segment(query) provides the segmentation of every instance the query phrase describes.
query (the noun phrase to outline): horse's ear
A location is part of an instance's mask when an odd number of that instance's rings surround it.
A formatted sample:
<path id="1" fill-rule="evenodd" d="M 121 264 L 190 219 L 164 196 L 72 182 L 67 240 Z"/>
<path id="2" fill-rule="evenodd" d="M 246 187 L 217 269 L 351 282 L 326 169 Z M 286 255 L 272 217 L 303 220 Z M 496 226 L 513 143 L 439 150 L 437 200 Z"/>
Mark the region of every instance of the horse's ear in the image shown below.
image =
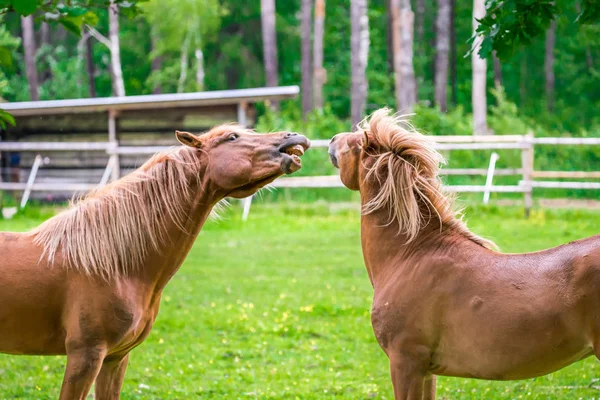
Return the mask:
<path id="1" fill-rule="evenodd" d="M 195 135 L 191 133 L 187 132 L 179 131 L 177 129 L 176 134 L 177 140 L 183 145 L 195 148 L 201 148 L 202 144 L 199 138 Z"/>
<path id="2" fill-rule="evenodd" d="M 367 148 L 370 146 L 370 140 L 368 134 L 366 130 L 363 130 L 362 147 L 366 149 Z"/>

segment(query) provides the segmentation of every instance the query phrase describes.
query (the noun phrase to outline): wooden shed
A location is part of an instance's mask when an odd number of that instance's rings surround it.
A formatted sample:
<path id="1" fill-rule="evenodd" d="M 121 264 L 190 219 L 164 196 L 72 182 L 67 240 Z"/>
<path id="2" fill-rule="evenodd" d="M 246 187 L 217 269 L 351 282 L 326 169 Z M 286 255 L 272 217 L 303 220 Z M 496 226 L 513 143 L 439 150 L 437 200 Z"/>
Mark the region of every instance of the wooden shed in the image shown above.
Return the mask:
<path id="1" fill-rule="evenodd" d="M 175 129 L 202 132 L 217 124 L 228 122 L 235 122 L 248 127 L 254 126 L 256 118 L 255 104 L 259 102 L 271 102 L 294 98 L 299 92 L 298 86 L 288 86 L 188 93 L 46 101 L 5 103 L 0 106 L 15 117 L 17 125 L 1 132 L 1 141 L 23 143 L 23 151 L 12 145 L 10 152 L 0 147 L 4 182 L 25 182 L 37 153 L 49 159 L 49 163 L 40 169 L 35 182 L 99 182 L 110 157 L 99 145 L 97 150 L 50 150 L 34 151 L 33 143 L 48 142 L 62 143 L 79 142 L 105 144 L 115 146 L 156 146 L 175 145 L 174 133 Z M 137 166 L 146 159 L 147 155 L 130 154 L 117 157 L 120 168 L 114 168 L 113 179 Z M 41 195 L 48 198 L 48 192 Z M 66 192 L 57 197 L 65 197 Z"/>

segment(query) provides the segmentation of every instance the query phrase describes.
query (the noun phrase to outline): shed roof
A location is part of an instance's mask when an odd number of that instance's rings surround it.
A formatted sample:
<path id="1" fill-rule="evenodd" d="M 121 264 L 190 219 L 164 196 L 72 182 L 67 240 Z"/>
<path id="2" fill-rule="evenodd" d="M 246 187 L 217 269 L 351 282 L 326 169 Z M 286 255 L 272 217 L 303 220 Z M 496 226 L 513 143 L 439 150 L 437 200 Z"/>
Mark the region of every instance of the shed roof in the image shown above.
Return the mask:
<path id="1" fill-rule="evenodd" d="M 283 86 L 279 87 L 272 87 L 211 91 L 187 93 L 130 96 L 41 101 L 24 102 L 0 103 L 0 107 L 15 116 L 34 116 L 46 114 L 67 114 L 101 112 L 112 110 L 118 111 L 123 110 L 136 110 L 166 108 L 191 107 L 239 104 L 243 102 L 254 103 L 267 100 L 276 101 L 295 97 L 299 92 L 299 86 Z"/>

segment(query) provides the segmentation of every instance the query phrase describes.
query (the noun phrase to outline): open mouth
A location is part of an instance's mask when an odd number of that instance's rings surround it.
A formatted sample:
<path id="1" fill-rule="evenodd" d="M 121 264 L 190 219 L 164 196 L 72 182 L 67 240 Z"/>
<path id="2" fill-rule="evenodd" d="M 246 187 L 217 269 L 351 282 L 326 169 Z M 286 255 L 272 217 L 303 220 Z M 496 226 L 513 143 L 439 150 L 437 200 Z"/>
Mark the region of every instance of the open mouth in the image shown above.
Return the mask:
<path id="1" fill-rule="evenodd" d="M 298 144 L 293 146 L 286 149 L 285 149 L 284 153 L 290 156 L 293 162 L 297 167 L 298 165 L 298 169 L 302 167 L 301 158 L 304 154 L 305 150 L 302 145 Z"/>
<path id="2" fill-rule="evenodd" d="M 282 169 L 284 173 L 289 174 L 299 170 L 302 166 L 301 158 L 304 154 L 306 150 L 310 147 L 310 143 L 307 139 L 302 136 L 298 136 L 298 139 L 288 141 L 281 146 L 280 145 L 279 151 L 286 156 L 282 163 Z"/>

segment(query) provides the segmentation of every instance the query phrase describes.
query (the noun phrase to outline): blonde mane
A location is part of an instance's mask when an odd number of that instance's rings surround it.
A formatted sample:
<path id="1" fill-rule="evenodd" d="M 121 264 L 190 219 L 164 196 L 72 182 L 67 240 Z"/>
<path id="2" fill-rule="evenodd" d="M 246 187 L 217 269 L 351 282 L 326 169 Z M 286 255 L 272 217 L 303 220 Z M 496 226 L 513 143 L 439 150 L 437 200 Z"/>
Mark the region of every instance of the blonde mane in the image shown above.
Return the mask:
<path id="1" fill-rule="evenodd" d="M 380 186 L 378 193 L 363 206 L 363 213 L 369 214 L 381 209 L 386 209 L 389 213 L 389 224 L 398 221 L 399 233 L 405 235 L 410 243 L 433 217 L 440 220 L 440 229 L 450 228 L 486 248 L 496 248 L 495 244 L 474 234 L 469 230 L 458 212 L 454 210 L 454 198 L 444 193 L 439 176 L 440 164 L 446 163 L 444 159 L 434 148 L 434 141 L 420 133 L 407 121 L 400 116 L 392 115 L 390 109 L 384 108 L 375 112 L 361 123 L 359 128 L 363 130 L 373 145 L 367 147 L 366 151 L 375 160 L 369 168 L 365 180 L 376 180 Z"/>
<path id="2" fill-rule="evenodd" d="M 48 220 L 31 232 L 35 243 L 43 247 L 43 256 L 52 264 L 59 251 L 66 267 L 108 279 L 127 274 L 142 264 L 149 251 L 159 249 L 159 245 L 169 240 L 168 228 L 174 224 L 183 231 L 193 199 L 191 188 L 194 179 L 198 179 L 200 164 L 193 150 L 183 146 L 155 155 L 138 169 L 125 177 L 74 202 L 69 209 Z"/>

